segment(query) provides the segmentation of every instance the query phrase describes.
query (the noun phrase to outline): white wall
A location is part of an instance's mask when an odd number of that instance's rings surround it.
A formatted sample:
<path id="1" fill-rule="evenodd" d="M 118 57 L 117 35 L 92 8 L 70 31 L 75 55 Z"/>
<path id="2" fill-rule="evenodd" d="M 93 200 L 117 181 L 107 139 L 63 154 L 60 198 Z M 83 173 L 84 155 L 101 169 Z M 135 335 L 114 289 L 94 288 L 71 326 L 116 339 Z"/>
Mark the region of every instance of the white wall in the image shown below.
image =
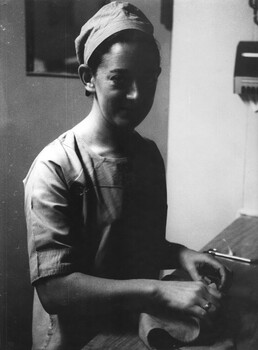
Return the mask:
<path id="1" fill-rule="evenodd" d="M 172 37 L 172 55 L 168 155 L 167 175 L 169 208 L 168 223 L 168 239 L 182 243 L 196 249 L 200 248 L 235 219 L 238 212 L 242 207 L 258 211 L 258 127 L 256 117 L 237 95 L 233 95 L 233 78 L 236 48 L 239 41 L 256 40 L 258 27 L 253 22 L 253 13 L 246 0 L 174 0 L 174 21 Z"/>

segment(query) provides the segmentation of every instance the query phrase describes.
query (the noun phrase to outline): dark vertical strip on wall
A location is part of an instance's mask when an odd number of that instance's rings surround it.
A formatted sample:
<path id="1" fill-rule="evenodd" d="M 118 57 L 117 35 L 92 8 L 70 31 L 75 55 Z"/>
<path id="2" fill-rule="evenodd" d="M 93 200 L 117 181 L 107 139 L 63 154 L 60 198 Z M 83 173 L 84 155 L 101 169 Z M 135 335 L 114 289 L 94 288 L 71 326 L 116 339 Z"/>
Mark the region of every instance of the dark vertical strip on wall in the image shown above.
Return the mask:
<path id="1" fill-rule="evenodd" d="M 29 72 L 33 72 L 34 70 L 34 1 L 32 0 L 25 0 L 25 21 L 26 25 L 25 29 L 26 33 L 26 71 Z"/>

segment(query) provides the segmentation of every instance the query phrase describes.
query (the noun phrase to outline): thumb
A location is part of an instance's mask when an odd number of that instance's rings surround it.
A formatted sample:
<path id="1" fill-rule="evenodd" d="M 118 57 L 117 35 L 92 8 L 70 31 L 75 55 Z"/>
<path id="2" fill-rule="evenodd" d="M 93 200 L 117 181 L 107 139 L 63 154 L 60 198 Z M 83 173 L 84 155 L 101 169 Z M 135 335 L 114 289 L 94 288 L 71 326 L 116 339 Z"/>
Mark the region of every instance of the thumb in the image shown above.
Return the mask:
<path id="1" fill-rule="evenodd" d="M 193 280 L 196 281 L 203 281 L 203 278 L 199 273 L 195 265 L 192 265 L 188 270 L 188 272 Z"/>

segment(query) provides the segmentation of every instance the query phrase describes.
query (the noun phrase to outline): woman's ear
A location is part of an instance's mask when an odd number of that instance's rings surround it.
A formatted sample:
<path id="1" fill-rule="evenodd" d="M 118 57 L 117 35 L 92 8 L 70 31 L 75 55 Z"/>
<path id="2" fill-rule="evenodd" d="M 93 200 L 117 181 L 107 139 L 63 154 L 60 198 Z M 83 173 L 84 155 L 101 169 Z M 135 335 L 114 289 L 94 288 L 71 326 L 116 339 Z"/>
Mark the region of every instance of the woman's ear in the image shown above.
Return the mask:
<path id="1" fill-rule="evenodd" d="M 83 64 L 81 64 L 78 69 L 78 72 L 81 80 L 85 86 L 86 92 L 88 92 L 88 94 L 95 93 L 95 89 L 94 78 L 89 67 L 87 65 Z"/>

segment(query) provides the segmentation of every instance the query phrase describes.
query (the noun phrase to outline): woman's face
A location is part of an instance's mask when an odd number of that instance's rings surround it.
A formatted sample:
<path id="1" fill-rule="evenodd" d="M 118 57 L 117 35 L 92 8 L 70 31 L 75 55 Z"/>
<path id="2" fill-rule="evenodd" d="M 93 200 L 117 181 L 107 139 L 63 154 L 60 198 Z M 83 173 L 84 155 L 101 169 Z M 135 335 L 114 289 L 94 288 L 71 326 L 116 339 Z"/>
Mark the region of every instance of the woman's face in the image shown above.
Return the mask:
<path id="1" fill-rule="evenodd" d="M 144 120 L 152 106 L 156 87 L 157 80 L 160 70 L 157 57 L 154 55 L 153 50 L 148 44 L 133 42 L 127 43 L 116 43 L 112 45 L 109 51 L 104 55 L 95 75 L 92 79 L 95 89 L 95 98 L 101 117 L 108 123 L 114 126 L 132 130 Z"/>

